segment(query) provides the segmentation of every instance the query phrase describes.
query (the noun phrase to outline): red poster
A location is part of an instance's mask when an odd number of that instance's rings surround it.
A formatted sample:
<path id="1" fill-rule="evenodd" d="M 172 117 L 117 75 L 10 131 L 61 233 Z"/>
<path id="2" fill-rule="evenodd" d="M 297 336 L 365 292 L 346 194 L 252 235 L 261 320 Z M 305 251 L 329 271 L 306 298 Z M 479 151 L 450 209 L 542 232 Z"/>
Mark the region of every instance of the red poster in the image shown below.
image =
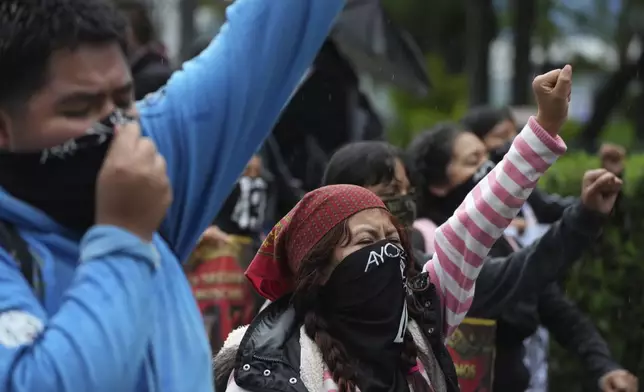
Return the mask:
<path id="1" fill-rule="evenodd" d="M 204 318 L 204 323 L 214 352 L 218 351 L 228 335 L 233 329 L 250 323 L 255 314 L 256 301 L 249 283 L 244 275 L 244 270 L 240 256 L 245 244 L 236 237 L 233 237 L 233 244 L 216 247 L 205 245 L 198 246 L 189 263 L 190 270 L 187 274 L 192 286 L 195 297 Z"/>
<path id="2" fill-rule="evenodd" d="M 495 320 L 466 318 L 447 341 L 447 346 L 455 365 L 461 392 L 492 392 L 495 352 L 495 344 L 496 324 Z"/>

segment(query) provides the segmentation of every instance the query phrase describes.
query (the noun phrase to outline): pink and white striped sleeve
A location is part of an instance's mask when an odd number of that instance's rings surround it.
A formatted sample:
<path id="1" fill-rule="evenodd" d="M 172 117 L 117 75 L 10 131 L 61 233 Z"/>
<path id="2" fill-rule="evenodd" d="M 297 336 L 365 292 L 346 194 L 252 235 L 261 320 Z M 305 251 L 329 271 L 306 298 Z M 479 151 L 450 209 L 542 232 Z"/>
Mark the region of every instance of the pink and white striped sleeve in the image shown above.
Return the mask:
<path id="1" fill-rule="evenodd" d="M 444 331 L 448 337 L 463 320 L 471 305 L 475 290 L 475 282 L 482 267 L 483 261 L 492 246 L 502 234 L 532 191 L 541 175 L 566 151 L 566 145 L 559 136 L 553 137 L 538 124 L 535 118 L 531 117 L 527 125 L 516 138 L 508 154 L 468 195 L 452 217 L 437 229 L 434 241 L 435 253 L 433 259 L 424 266 L 437 288 L 443 308 Z"/>

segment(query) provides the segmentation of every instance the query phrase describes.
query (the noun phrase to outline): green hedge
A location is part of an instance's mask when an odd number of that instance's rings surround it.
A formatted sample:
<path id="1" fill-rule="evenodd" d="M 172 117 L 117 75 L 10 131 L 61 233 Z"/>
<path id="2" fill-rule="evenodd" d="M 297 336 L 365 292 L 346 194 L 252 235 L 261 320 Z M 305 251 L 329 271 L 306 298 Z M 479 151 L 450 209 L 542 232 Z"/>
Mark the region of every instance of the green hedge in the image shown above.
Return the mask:
<path id="1" fill-rule="evenodd" d="M 603 237 L 572 269 L 564 283 L 567 294 L 593 321 L 608 342 L 616 360 L 644 381 L 644 155 L 634 155 L 628 158 L 625 176 L 625 200 L 624 207 L 605 228 Z M 584 171 L 599 166 L 598 158 L 579 153 L 569 153 L 554 165 L 540 182 L 540 186 L 550 192 L 565 195 L 578 195 Z M 551 344 L 550 383 L 552 392 L 580 392 L 593 390 L 589 387 L 581 381 L 587 379 L 580 362 L 575 355 L 564 350 L 556 344 Z M 630 227 L 626 229 L 625 218 L 631 222 Z"/>

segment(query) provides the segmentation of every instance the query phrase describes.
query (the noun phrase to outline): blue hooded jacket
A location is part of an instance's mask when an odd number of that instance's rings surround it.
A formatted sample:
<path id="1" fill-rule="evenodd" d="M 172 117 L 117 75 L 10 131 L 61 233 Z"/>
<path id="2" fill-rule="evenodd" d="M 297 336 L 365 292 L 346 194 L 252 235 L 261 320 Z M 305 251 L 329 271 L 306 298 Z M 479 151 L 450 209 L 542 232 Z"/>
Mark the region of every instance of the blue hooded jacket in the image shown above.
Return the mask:
<path id="1" fill-rule="evenodd" d="M 42 212 L 12 197 L 0 189 L 0 219 L 16 224 L 41 267 L 44 284 L 44 300 L 39 301 L 9 254 L 0 248 L 0 392 L 117 392 L 138 391 L 199 392 L 213 390 L 211 355 L 200 313 L 173 249 L 181 260 L 186 259 L 200 235 L 212 221 L 247 162 L 269 133 L 300 79 L 320 48 L 344 2 L 340 0 L 237 0 L 227 11 L 227 24 L 204 52 L 173 75 L 166 87 L 138 104 L 143 133 L 152 138 L 167 161 L 175 199 L 162 226 L 170 247 L 157 234 L 152 245 L 117 227 L 93 226 L 80 241 Z"/>

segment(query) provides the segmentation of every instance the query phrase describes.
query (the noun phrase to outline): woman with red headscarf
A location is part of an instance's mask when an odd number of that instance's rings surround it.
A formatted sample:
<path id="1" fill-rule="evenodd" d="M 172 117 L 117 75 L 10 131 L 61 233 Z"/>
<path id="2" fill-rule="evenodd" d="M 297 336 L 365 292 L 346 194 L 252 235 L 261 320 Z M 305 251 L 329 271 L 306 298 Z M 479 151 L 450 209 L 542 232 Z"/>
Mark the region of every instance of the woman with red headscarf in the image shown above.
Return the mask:
<path id="1" fill-rule="evenodd" d="M 293 391 L 302 392 L 358 391 L 367 392 L 455 392 L 459 390 L 454 367 L 443 343 L 446 336 L 435 331 L 445 331 L 448 336 L 465 317 L 474 295 L 474 283 L 489 249 L 514 217 L 542 174 L 565 150 L 565 145 L 557 133 L 567 114 L 571 75 L 568 67 L 536 78 L 533 84 L 540 110 L 516 139 L 510 152 L 470 193 L 448 221 L 436 230 L 434 258 L 426 264 L 422 273 L 416 270 L 404 230 L 391 215 L 379 197 L 365 188 L 351 185 L 330 185 L 308 193 L 270 232 L 246 273 L 254 288 L 272 303 L 248 326 L 233 332 L 216 358 L 216 390 L 234 392 Z"/>

